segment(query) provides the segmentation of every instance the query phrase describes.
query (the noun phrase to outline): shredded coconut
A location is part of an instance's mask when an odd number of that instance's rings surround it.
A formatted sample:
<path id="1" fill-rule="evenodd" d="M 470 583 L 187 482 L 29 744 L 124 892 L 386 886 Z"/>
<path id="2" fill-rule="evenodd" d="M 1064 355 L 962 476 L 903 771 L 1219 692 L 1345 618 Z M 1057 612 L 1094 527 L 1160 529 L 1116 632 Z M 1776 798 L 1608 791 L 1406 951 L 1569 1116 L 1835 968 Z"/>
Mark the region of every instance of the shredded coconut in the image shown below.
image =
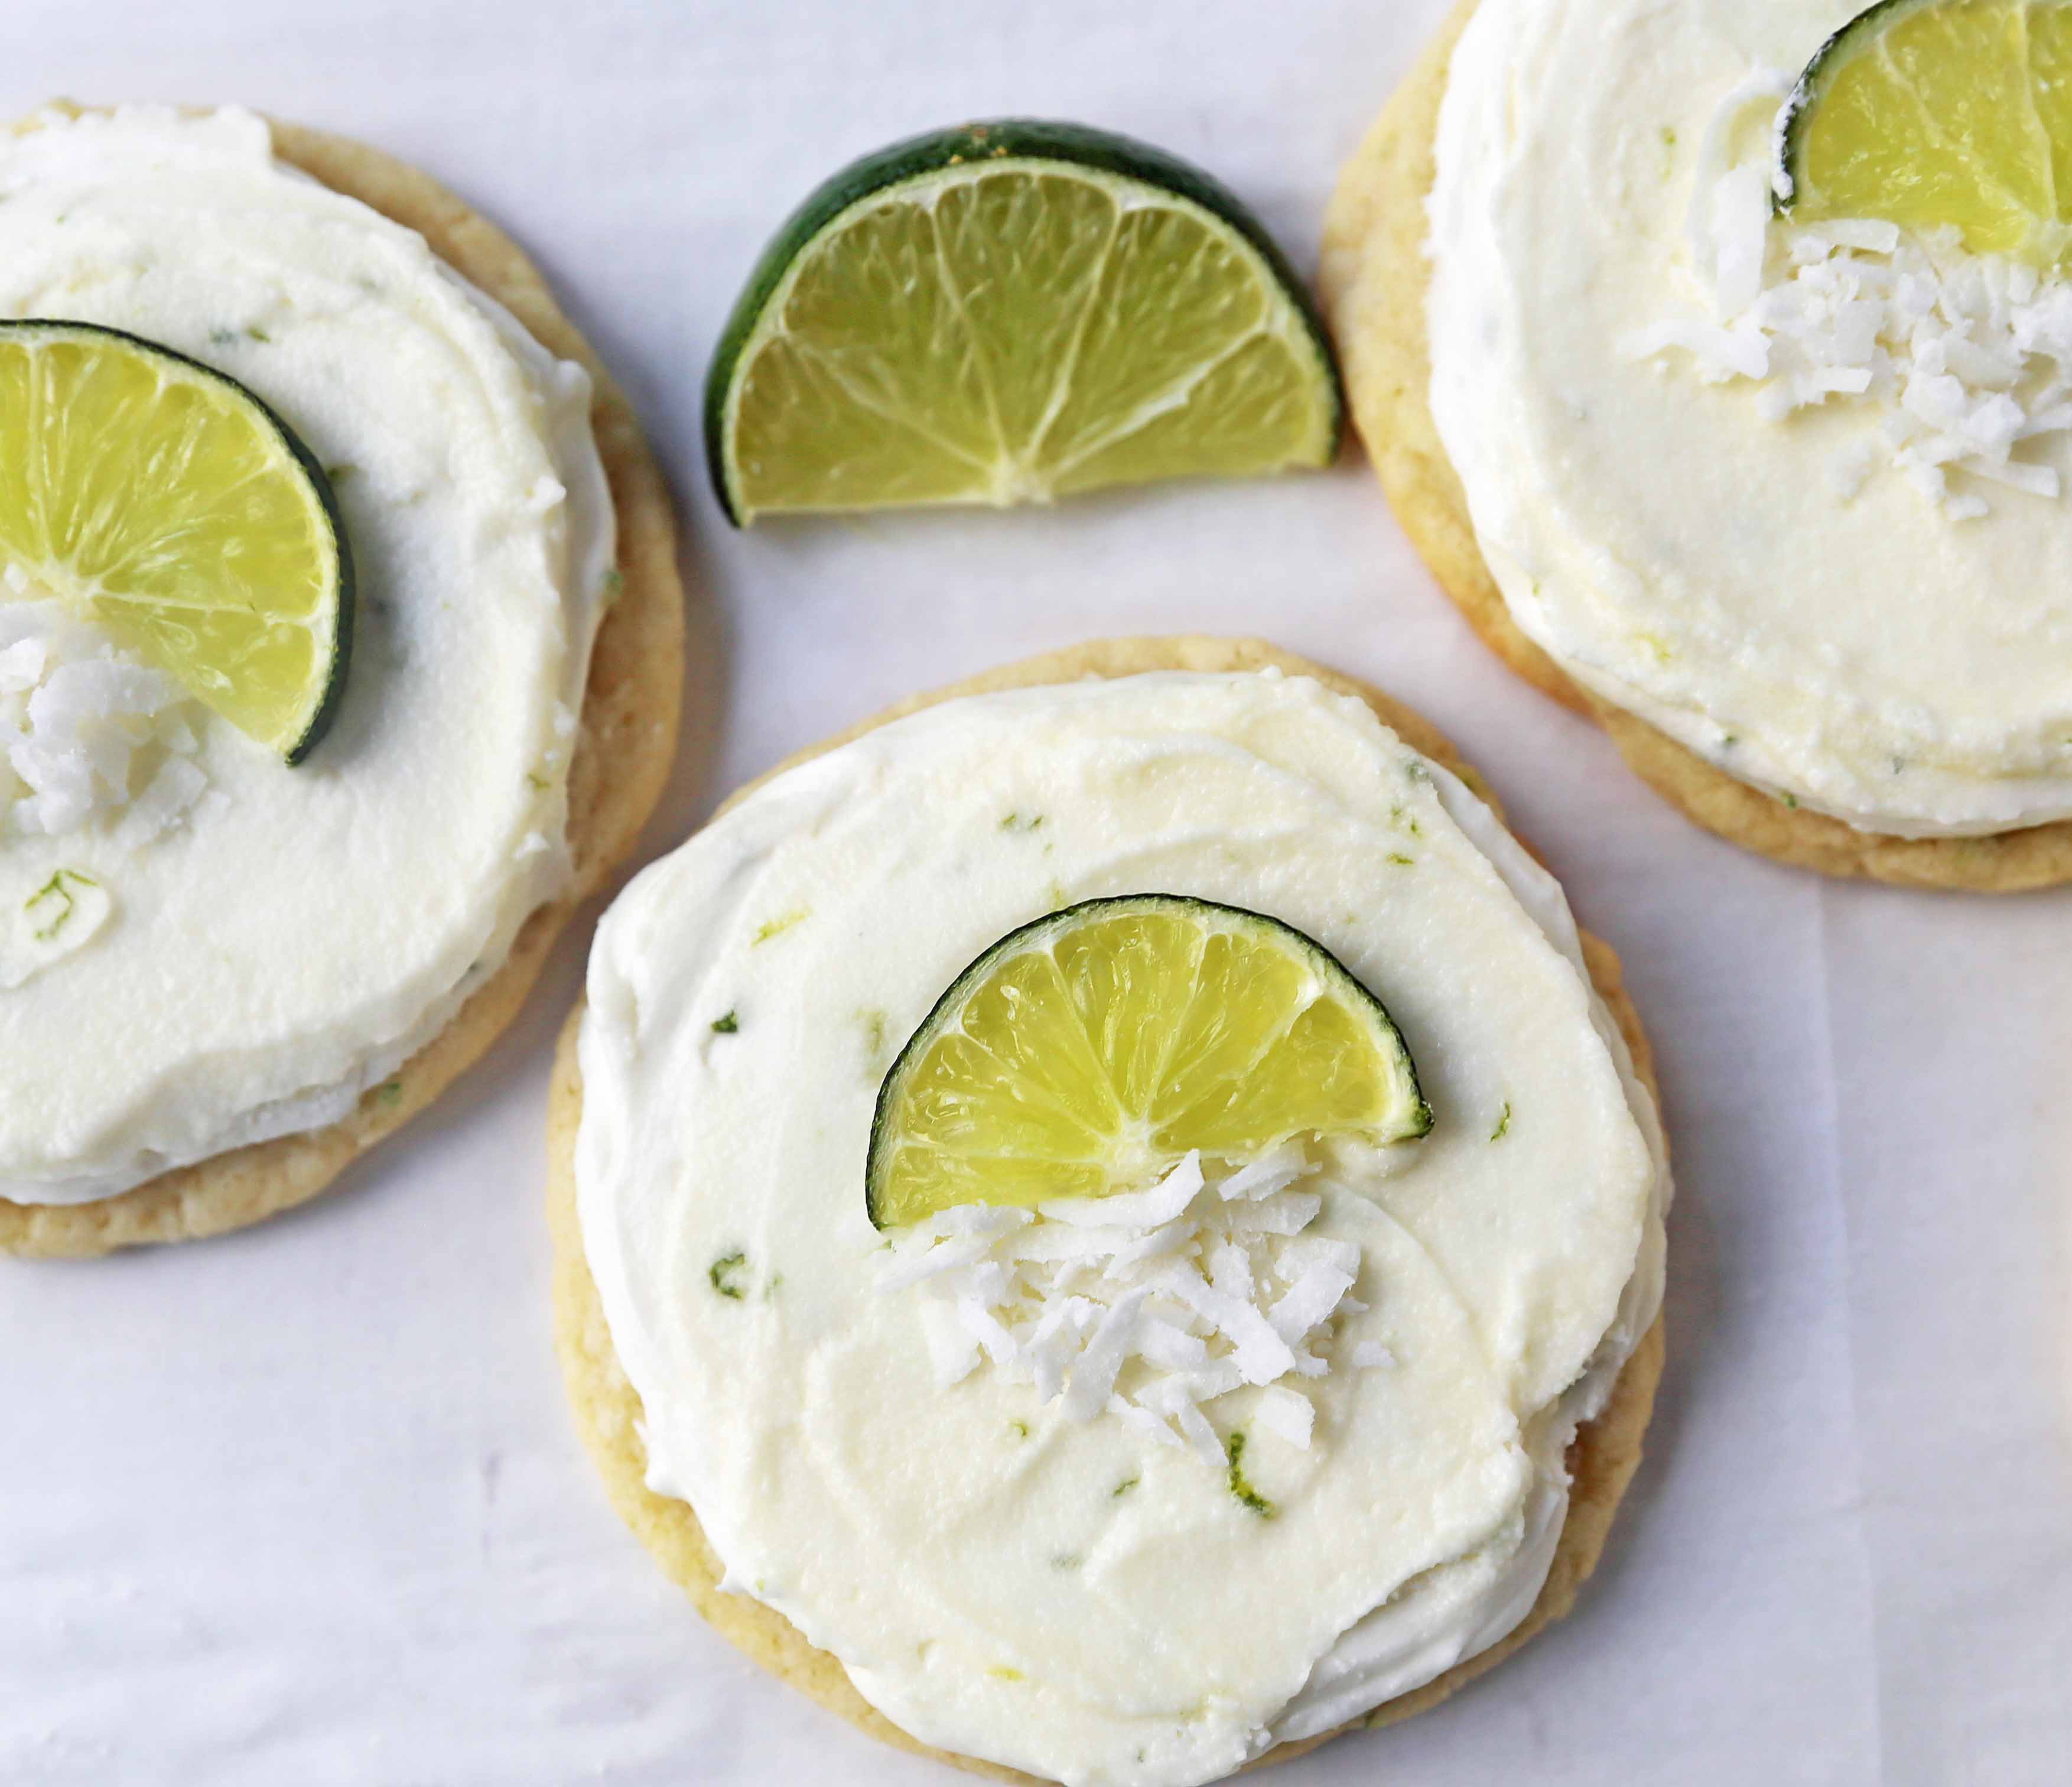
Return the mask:
<path id="1" fill-rule="evenodd" d="M 0 834 L 57 835 L 77 831 L 101 815 L 121 813 L 118 836 L 125 846 L 138 846 L 167 828 L 194 807 L 207 788 L 190 698 L 173 679 L 119 651 L 105 635 L 52 602 L 37 599 L 17 566 L 0 575 Z"/>
<path id="2" fill-rule="evenodd" d="M 1774 132 L 1767 134 L 1760 153 L 1729 160 L 1737 122 L 1753 103 L 1773 105 L 1789 90 L 1788 78 L 1766 72 L 1741 84 L 1722 104 L 1704 138 L 1688 223 L 1693 266 L 1708 291 L 1710 315 L 1667 318 L 1624 337 L 1620 349 L 1635 360 L 1674 352 L 1688 354 L 1707 382 L 1751 381 L 1762 418 L 1780 424 L 1801 410 L 1839 402 L 1874 410 L 1877 431 L 1839 451 L 1830 469 L 1830 484 L 1840 500 L 1852 500 L 1881 461 L 1959 521 L 1991 513 L 1980 483 L 2054 499 L 2062 493 L 2057 470 L 2016 456 L 2026 442 L 2072 429 L 2072 284 L 2021 263 L 1966 251 L 1955 230 L 1914 235 L 1884 220 L 1844 220 L 1800 225 L 1771 214 Z"/>
<path id="3" fill-rule="evenodd" d="M 1164 1444 L 1191 1446 L 1207 1464 L 1223 1468 L 1225 1449 L 1202 1407 L 1245 1386 L 1264 1388 L 1256 1412 L 1259 1423 L 1293 1446 L 1307 1450 L 1314 1430 L 1314 1402 L 1288 1381 L 1325 1375 L 1334 1321 L 1369 1307 L 1350 1295 L 1361 1267 L 1358 1246 L 1306 1233 L 1324 1207 L 1319 1192 L 1292 1188 L 1315 1170 L 1292 1144 L 1213 1184 L 1191 1154 L 1149 1190 L 1103 1198 L 1052 1200 L 1036 1211 L 968 1204 L 946 1211 L 899 1236 L 878 1281 L 881 1292 L 917 1294 L 931 1365 L 943 1386 L 960 1381 L 986 1361 L 1078 1423 L 1110 1414 Z M 1377 1342 L 1353 1348 L 1353 1369 L 1392 1366 L 1395 1359 Z"/>

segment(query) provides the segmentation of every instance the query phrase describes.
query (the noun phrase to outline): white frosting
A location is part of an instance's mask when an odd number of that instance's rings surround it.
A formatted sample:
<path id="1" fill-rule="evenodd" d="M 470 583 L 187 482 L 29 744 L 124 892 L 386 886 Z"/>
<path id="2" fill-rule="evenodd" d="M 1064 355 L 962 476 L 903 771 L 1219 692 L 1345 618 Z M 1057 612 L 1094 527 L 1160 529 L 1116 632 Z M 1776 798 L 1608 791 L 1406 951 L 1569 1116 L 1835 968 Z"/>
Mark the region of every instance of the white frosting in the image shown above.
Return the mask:
<path id="1" fill-rule="evenodd" d="M 615 546 L 609 493 L 590 428 L 587 375 L 545 353 L 505 311 L 438 261 L 418 236 L 273 160 L 264 121 L 236 109 L 186 117 L 164 108 L 133 108 L 0 138 L 0 315 L 76 319 L 129 330 L 223 368 L 279 410 L 333 476 L 359 574 L 358 629 L 343 709 L 330 735 L 294 770 L 191 702 L 208 795 L 154 838 L 113 814 L 59 835 L 0 838 L 0 905 L 19 905 L 64 869 L 102 890 L 109 912 L 89 937 L 0 996 L 0 1197 L 64 1203 L 109 1196 L 174 1166 L 336 1120 L 431 1038 L 506 955 L 524 918 L 566 885 L 565 773 Z"/>
<path id="2" fill-rule="evenodd" d="M 735 1590 L 763 1599 L 841 1659 L 864 1696 L 919 1739 L 1071 1782 L 1183 1784 L 1218 1777 L 1282 1740 L 1326 1730 L 1433 1677 L 1515 1627 L 1543 1582 L 1567 1505 L 1563 1455 L 1577 1420 L 1596 1410 L 1659 1303 L 1667 1170 L 1652 1107 L 1589 981 L 1560 891 L 1463 787 L 1404 747 L 1359 702 L 1272 674 L 1151 676 L 972 698 L 931 708 L 783 775 L 635 881 L 601 924 L 590 967 L 576 1171 L 584 1243 L 619 1358 L 643 1403 L 650 1486 L 693 1505 Z M 1244 1473 L 1277 1513 L 1262 1520 L 1194 1451 L 1118 1418 L 1083 1422 L 999 1369 L 939 1385 L 923 1297 L 882 1292 L 887 1254 L 864 1213 L 863 1171 L 876 1089 L 892 1055 L 965 964 L 1009 930 L 1062 903 L 1140 891 L 1176 891 L 1276 914 L 1318 938 L 1383 998 L 1409 1041 L 1437 1122 L 1418 1143 L 1331 1155 L 1305 1234 L 1358 1247 L 1361 1274 L 1318 1349 L 1332 1369 L 1303 1382 L 1315 1421 L 1295 1443 L 1260 1409 L 1283 1388 L 1240 1389 L 1207 1406 L 1221 1435 L 1245 1430 Z"/>
<path id="3" fill-rule="evenodd" d="M 1733 233 L 1687 227 L 1712 200 L 1716 166 L 1761 159 L 1774 116 L 1773 71 L 1799 69 L 1857 0 L 1483 0 L 1456 47 L 1438 130 L 1429 307 L 1433 418 L 1463 484 L 1479 542 L 1517 623 L 1578 681 L 1745 780 L 1871 830 L 1918 836 L 1988 833 L 2072 815 L 2072 514 L 2050 492 L 2072 463 L 2063 432 L 2022 442 L 2013 488 L 1967 480 L 1961 504 L 1927 503 L 1882 430 L 1897 400 L 1827 402 L 1774 422 L 1774 395 L 1745 381 L 1708 384 L 1681 356 L 1642 360 L 1632 347 L 1675 315 L 1708 304 L 1729 269 L 1696 264 L 1692 247 Z M 1738 268 L 1751 301 L 1763 275 L 1760 258 Z M 1771 259 L 1789 255 L 1789 225 L 1774 224 Z M 1721 111 L 1738 89 L 1758 102 Z"/>

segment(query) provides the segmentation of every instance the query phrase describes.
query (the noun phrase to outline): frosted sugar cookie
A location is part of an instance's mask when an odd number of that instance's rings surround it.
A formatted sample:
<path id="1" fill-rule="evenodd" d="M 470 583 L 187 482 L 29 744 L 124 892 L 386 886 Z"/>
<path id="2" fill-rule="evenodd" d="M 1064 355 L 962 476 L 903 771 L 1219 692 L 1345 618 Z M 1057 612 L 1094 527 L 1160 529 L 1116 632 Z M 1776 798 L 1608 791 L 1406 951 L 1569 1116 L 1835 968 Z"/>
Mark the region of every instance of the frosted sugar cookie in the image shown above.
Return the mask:
<path id="1" fill-rule="evenodd" d="M 196 114 L 146 106 L 98 114 L 54 108 L 0 139 L 0 318 L 54 319 L 62 328 L 0 327 L 0 379 L 10 381 L 0 522 L 0 1247 L 24 1254 L 84 1254 L 236 1228 L 314 1195 L 359 1151 L 420 1109 L 483 1049 L 514 1011 L 572 904 L 624 854 L 658 793 L 674 745 L 683 620 L 667 500 L 630 412 L 515 246 L 427 178 L 368 148 L 231 109 Z M 281 591 L 330 518 L 338 561 L 298 608 Z M 317 500 L 266 508 L 245 499 L 299 476 Z M 192 514 L 166 518 L 171 490 Z"/>
<path id="2" fill-rule="evenodd" d="M 1933 120 L 2045 74 L 2000 64 L 2016 6 L 1914 0 L 1852 20 L 1849 0 L 1749 7 L 1720 0 L 1487 0 L 1462 6 L 1346 170 L 1328 225 L 1323 278 L 1357 421 L 1399 514 L 1449 595 L 1522 674 L 1603 723 L 1637 770 L 1695 818 L 1758 851 L 1824 871 L 1923 885 L 2015 890 L 2072 876 L 2072 738 L 2064 639 L 2072 634 L 2072 511 L 2065 492 L 2072 303 L 2044 224 L 2021 208 L 1975 218 L 1980 193 L 2026 192 L 2038 179 L 2021 159 L 2059 126 L 2049 103 L 2018 153 L 1982 136 L 1990 167 L 1932 162 Z"/>
<path id="3" fill-rule="evenodd" d="M 558 1340 L 578 1417 L 621 1513 L 710 1620 L 751 1655 L 878 1735 L 999 1775 L 1116 1783 L 1194 1783 L 1430 1704 L 1568 1608 L 1635 1464 L 1656 1377 L 1667 1169 L 1639 1034 L 1610 950 L 1578 933 L 1558 888 L 1508 834 L 1445 743 L 1408 710 L 1314 665 L 1245 641 L 1116 640 L 1018 665 L 906 708 L 767 779 L 627 890 L 599 929 L 585 1008 L 565 1036 L 551 1121 Z"/>

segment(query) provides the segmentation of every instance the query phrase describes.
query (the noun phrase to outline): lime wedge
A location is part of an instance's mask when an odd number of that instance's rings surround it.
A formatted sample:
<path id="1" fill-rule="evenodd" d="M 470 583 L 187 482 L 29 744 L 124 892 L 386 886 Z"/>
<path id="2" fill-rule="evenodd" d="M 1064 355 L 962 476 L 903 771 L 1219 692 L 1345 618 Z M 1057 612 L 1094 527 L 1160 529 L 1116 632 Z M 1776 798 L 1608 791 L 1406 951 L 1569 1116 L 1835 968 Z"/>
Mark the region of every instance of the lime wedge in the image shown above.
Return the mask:
<path id="1" fill-rule="evenodd" d="M 231 378 L 162 347 L 116 331 L 72 322 L 0 322 L 0 564 L 20 568 L 35 591 L 65 602 L 257 742 L 298 763 L 323 734 L 342 694 L 352 634 L 353 579 L 349 552 L 327 480 L 303 446 L 265 403 Z"/>
<path id="2" fill-rule="evenodd" d="M 1433 1122 L 1405 1044 L 1381 1003 L 1319 944 L 1284 923 L 1255 912 L 1178 896 L 1150 894 L 1085 901 L 1019 928 L 985 952 L 956 980 L 902 1050 L 879 1091 L 866 1178 L 867 1210 L 880 1229 L 912 1223 L 948 1207 L 972 1203 L 1031 1207 L 1048 1200 L 1141 1188 L 1190 1152 L 1242 1163 L 1295 1137 L 1358 1136 L 1379 1146 L 1424 1135 Z"/>
<path id="3" fill-rule="evenodd" d="M 1337 372 L 1314 305 L 1263 228 L 1233 195 L 1205 174 L 1149 146 L 1075 126 L 1006 120 L 915 138 L 852 163 L 812 194 L 763 254 L 728 323 L 707 381 L 706 432 L 711 470 L 722 504 L 738 524 L 767 512 L 853 510 L 897 505 L 1042 502 L 1093 488 L 1186 476 L 1245 476 L 1328 463 L 1338 444 L 1342 406 Z"/>
<path id="4" fill-rule="evenodd" d="M 1842 28 L 1823 45 L 1801 77 L 1784 117 L 1779 196 L 1782 208 L 1809 220 L 1843 216 L 1883 219 L 1919 231 L 1954 227 L 1971 251 L 1996 253 L 2045 267 L 2072 258 L 2072 0 L 1882 0 Z"/>

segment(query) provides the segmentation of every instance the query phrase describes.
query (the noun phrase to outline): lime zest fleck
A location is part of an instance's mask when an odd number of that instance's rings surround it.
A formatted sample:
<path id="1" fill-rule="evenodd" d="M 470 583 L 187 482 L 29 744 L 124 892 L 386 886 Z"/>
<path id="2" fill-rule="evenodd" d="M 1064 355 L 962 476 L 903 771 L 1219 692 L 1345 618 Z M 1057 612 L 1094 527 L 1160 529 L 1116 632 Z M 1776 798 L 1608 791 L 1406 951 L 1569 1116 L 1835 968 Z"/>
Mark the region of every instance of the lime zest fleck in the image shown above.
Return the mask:
<path id="1" fill-rule="evenodd" d="M 251 340 L 263 344 L 270 344 L 272 338 L 265 330 L 256 325 L 249 326 L 245 332 Z"/>
<path id="2" fill-rule="evenodd" d="M 74 885 L 92 888 L 99 885 L 92 879 L 76 871 L 61 868 L 54 872 L 49 880 L 24 904 L 23 911 L 34 920 L 38 908 L 48 900 L 62 900 L 62 907 L 53 916 L 32 930 L 33 939 L 41 943 L 53 941 L 74 915 L 78 901 L 71 889 Z"/>
<path id="3" fill-rule="evenodd" d="M 1141 1482 L 1141 1476 L 1133 1476 L 1118 1484 L 1112 1493 L 1111 1499 L 1119 1498 L 1138 1487 Z"/>
<path id="4" fill-rule="evenodd" d="M 1007 813 L 1000 822 L 1000 829 L 1006 832 L 1027 834 L 1040 829 L 1045 823 L 1046 816 L 1040 813 L 1026 816 L 1018 811 Z"/>
<path id="5" fill-rule="evenodd" d="M 709 1269 L 709 1278 L 713 1288 L 719 1295 L 734 1300 L 742 1300 L 745 1291 L 736 1276 L 746 1268 L 746 1253 L 738 1250 L 714 1259 Z"/>
<path id="6" fill-rule="evenodd" d="M 1020 1439 L 1026 1439 L 1030 1437 L 1030 1430 L 1027 1422 L 1019 1419 L 1009 1420 L 1008 1424 L 1010 1430 Z"/>
<path id="7" fill-rule="evenodd" d="M 713 1033 L 722 1035 L 733 1035 L 738 1033 L 739 1027 L 738 1011 L 731 1009 L 721 1017 L 713 1022 L 710 1027 Z"/>
<path id="8" fill-rule="evenodd" d="M 615 602 L 623 592 L 624 586 L 623 574 L 615 566 L 606 571 L 601 581 L 600 588 L 603 599 L 608 603 Z"/>
<path id="9" fill-rule="evenodd" d="M 751 941 L 751 947 L 759 945 L 800 924 L 811 916 L 810 908 L 796 908 L 765 922 L 758 928 Z"/>
<path id="10" fill-rule="evenodd" d="M 376 1097 L 383 1106 L 392 1107 L 401 1101 L 402 1096 L 402 1085 L 399 1079 L 393 1079 L 385 1082 L 376 1089 Z"/>
<path id="11" fill-rule="evenodd" d="M 1225 1443 L 1227 1463 L 1227 1484 L 1231 1495 L 1250 1511 L 1264 1519 L 1276 1518 L 1278 1509 L 1248 1482 L 1242 1468 L 1242 1460 L 1248 1439 L 1244 1430 L 1234 1431 Z"/>
<path id="12" fill-rule="evenodd" d="M 1796 796 L 1786 791 L 1780 796 L 1783 804 L 1789 809 L 1795 810 L 1800 805 Z"/>
<path id="13" fill-rule="evenodd" d="M 1508 1133 L 1512 1117 L 1512 1106 L 1507 1099 L 1503 1104 L 1500 1114 L 1488 1138 L 1492 1142 L 1503 1139 Z"/>
<path id="14" fill-rule="evenodd" d="M 1401 866 L 1414 866 L 1415 859 L 1408 854 L 1400 852 L 1391 852 L 1386 859 L 1392 864 Z"/>
<path id="15" fill-rule="evenodd" d="M 993 1666 L 987 1670 L 989 1674 L 1000 1680 L 1012 1682 L 1018 1682 L 1025 1680 L 1026 1677 L 1022 1671 L 1007 1666 Z"/>
<path id="16" fill-rule="evenodd" d="M 870 1064 L 874 1068 L 881 1063 L 886 1052 L 890 1024 L 889 1015 L 882 1009 L 868 1008 L 857 1011 L 856 1016 L 863 1027 L 866 1055 Z"/>

